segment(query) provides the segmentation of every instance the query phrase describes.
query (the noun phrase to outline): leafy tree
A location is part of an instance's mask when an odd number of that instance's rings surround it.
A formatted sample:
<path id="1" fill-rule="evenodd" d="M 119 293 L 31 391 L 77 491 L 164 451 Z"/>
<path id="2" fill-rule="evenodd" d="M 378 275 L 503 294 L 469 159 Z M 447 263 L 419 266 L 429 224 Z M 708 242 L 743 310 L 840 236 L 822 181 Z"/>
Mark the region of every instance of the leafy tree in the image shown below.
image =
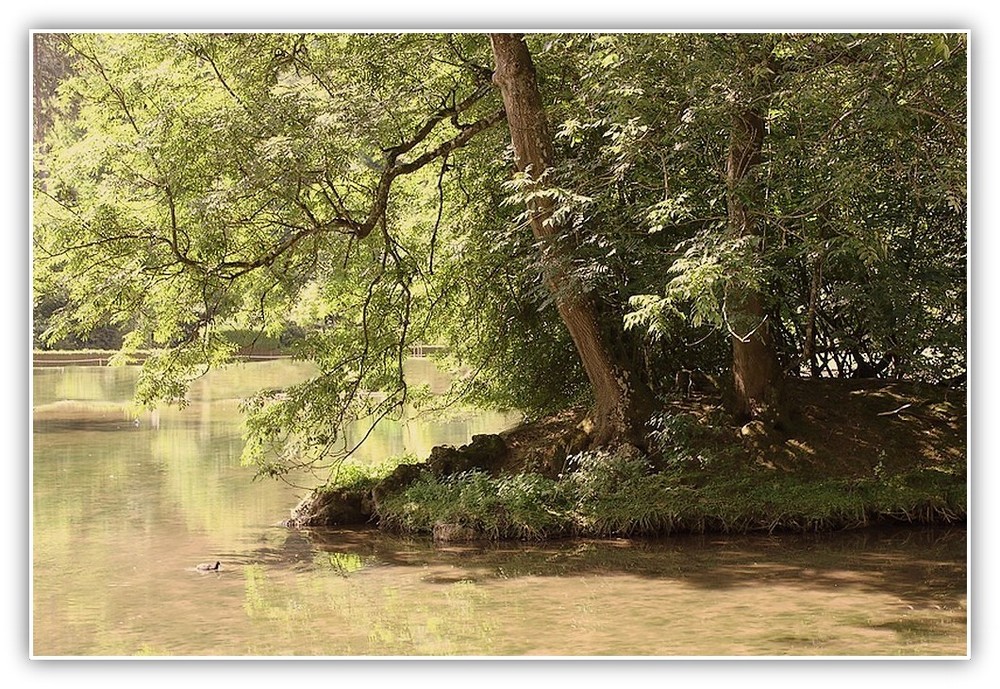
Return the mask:
<path id="1" fill-rule="evenodd" d="M 354 419 L 382 419 L 413 399 L 402 372 L 409 345 L 434 338 L 437 307 L 453 298 L 455 271 L 440 268 L 449 258 L 461 266 L 461 239 L 443 236 L 444 184 L 449 158 L 505 116 L 491 101 L 490 70 L 478 66 L 476 39 L 420 35 L 149 35 L 65 36 L 64 47 L 75 60 L 76 75 L 62 84 L 67 110 L 74 109 L 51 138 L 54 149 L 39 162 L 55 173 L 37 178 L 36 250 L 45 264 L 38 281 L 64 285 L 75 308 L 62 310 L 49 332 L 49 338 L 104 322 L 131 327 L 119 360 L 143 346 L 158 350 L 144 365 L 138 393 L 141 401 L 182 400 L 186 384 L 201 368 L 226 362 L 234 351 L 223 331 L 230 328 L 274 329 L 299 301 L 304 289 L 318 295 L 331 322 L 302 340 L 299 354 L 320 366 L 320 376 L 277 396 L 267 392 L 250 401 L 248 456 L 267 474 L 279 474 L 337 452 L 340 428 Z M 626 435 L 641 441 L 638 418 L 618 391 L 625 379 L 598 336 L 595 314 L 590 316 L 582 361 L 596 393 L 597 443 Z M 563 275 L 546 270 L 550 297 L 578 341 L 578 307 L 564 308 L 582 293 Z M 426 185 L 437 162 L 438 218 L 427 233 Z M 550 266 L 551 246 L 540 246 L 544 265 Z M 523 198 L 524 178 L 510 191 Z"/>
<path id="2" fill-rule="evenodd" d="M 265 473 L 279 473 L 338 451 L 339 430 L 352 419 L 381 419 L 401 408 L 410 395 L 401 367 L 412 343 L 426 341 L 434 310 L 433 291 L 423 278 L 435 246 L 420 217 L 410 217 L 407 201 L 421 198 L 418 179 L 389 196 L 395 182 L 447 157 L 503 118 L 484 75 L 466 63 L 464 39 L 424 35 L 142 34 L 64 36 L 64 48 L 75 60 L 76 75 L 60 84 L 64 108 L 76 114 L 58 122 L 36 176 L 35 254 L 39 259 L 38 283 L 65 286 L 75 307 L 60 312 L 48 337 L 105 323 L 132 326 L 119 359 L 147 346 L 158 352 L 144 366 L 137 396 L 143 401 L 182 400 L 186 384 L 206 367 L 228 361 L 234 350 L 223 331 L 236 327 L 267 330 L 283 323 L 305 287 L 318 290 L 334 322 L 301 342 L 300 355 L 317 363 L 319 376 L 277 398 L 264 394 L 250 402 L 248 456 Z"/>
<path id="3" fill-rule="evenodd" d="M 102 325 L 127 332 L 119 360 L 142 348 L 155 349 L 139 382 L 141 400 L 182 399 L 188 380 L 233 356 L 232 328 L 274 335 L 295 331 L 297 356 L 316 362 L 318 377 L 279 393 L 265 392 L 249 401 L 247 457 L 266 475 L 335 458 L 347 450 L 339 431 L 353 419 L 381 419 L 420 399 L 402 375 L 411 344 L 444 343 L 458 367 L 455 394 L 540 414 L 574 403 L 592 402 L 595 441 L 642 443 L 642 422 L 682 368 L 731 373 L 734 409 L 743 415 L 781 418 L 783 375 L 843 376 L 873 372 L 936 380 L 963 372 L 965 364 L 965 40 L 963 35 L 901 34 L 497 34 L 87 34 L 46 37 L 58 98 L 46 100 L 47 123 L 35 156 L 35 284 L 38 303 L 53 311 L 43 336 L 51 343 Z"/>
<path id="4" fill-rule="evenodd" d="M 554 192 L 545 179 L 556 164 L 552 138 L 536 81 L 535 70 L 529 51 L 522 37 L 516 34 L 490 34 L 496 68 L 495 79 L 503 96 L 516 159 L 528 205 L 529 219 L 534 235 L 540 244 L 541 258 L 546 280 L 560 315 L 570 333 L 593 390 L 595 399 L 594 430 L 595 442 L 599 444 L 627 440 L 643 446 L 647 422 L 652 406 L 652 394 L 626 363 L 615 357 L 614 351 L 607 343 L 599 321 L 600 317 L 588 291 L 576 283 L 571 263 L 572 249 L 564 249 L 562 245 L 568 241 L 578 244 L 582 241 L 560 204 L 560 195 Z"/>
<path id="5" fill-rule="evenodd" d="M 678 316 L 728 329 L 731 322 L 726 296 L 753 286 L 763 298 L 763 314 L 750 323 L 769 319 L 775 352 L 785 371 L 839 376 L 869 374 L 890 359 L 912 375 L 933 380 L 964 366 L 965 234 L 965 49 L 963 36 L 875 34 L 766 35 L 689 35 L 678 39 L 657 37 L 666 47 L 646 44 L 639 63 L 671 56 L 679 72 L 658 77 L 653 70 L 627 68 L 644 79 L 634 87 L 660 102 L 676 104 L 663 126 L 650 122 L 647 143 L 657 142 L 665 180 L 683 179 L 679 193 L 650 208 L 658 232 L 689 233 L 663 255 L 670 268 L 663 293 L 635 296 L 629 322 L 661 331 Z M 736 187 L 721 164 L 726 146 L 741 129 L 759 131 L 759 161 L 753 167 L 754 175 Z M 723 198 L 746 204 L 756 234 L 741 237 L 732 218 L 719 218 Z M 757 127 L 740 127 L 739 104 L 746 106 Z M 937 246 L 916 250 L 916 243 L 933 235 Z M 918 270 L 915 255 L 930 261 Z"/>

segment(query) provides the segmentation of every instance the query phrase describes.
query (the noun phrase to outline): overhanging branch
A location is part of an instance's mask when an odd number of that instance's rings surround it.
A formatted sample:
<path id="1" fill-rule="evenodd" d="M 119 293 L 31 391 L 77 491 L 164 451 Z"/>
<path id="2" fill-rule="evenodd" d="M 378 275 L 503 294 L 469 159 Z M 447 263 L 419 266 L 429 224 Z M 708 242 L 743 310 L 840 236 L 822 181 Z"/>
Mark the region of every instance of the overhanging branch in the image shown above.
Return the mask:
<path id="1" fill-rule="evenodd" d="M 311 216 L 312 225 L 287 235 L 284 239 L 270 250 L 249 261 L 225 261 L 218 264 L 213 272 L 222 277 L 235 278 L 254 270 L 271 264 L 306 238 L 336 229 L 344 230 L 358 239 L 365 239 L 385 216 L 392 183 L 396 178 L 416 171 L 466 145 L 477 135 L 504 119 L 506 113 L 501 109 L 465 127 L 455 136 L 407 162 L 398 162 L 398 156 L 411 150 L 433 130 L 431 123 L 435 126 L 453 111 L 465 109 L 484 95 L 477 91 L 476 99 L 468 98 L 454 108 L 440 111 L 421 127 L 413 139 L 392 149 L 388 155 L 391 164 L 384 169 L 376 189 L 372 206 L 365 220 L 360 223 L 348 217 L 339 217 L 322 222 Z"/>

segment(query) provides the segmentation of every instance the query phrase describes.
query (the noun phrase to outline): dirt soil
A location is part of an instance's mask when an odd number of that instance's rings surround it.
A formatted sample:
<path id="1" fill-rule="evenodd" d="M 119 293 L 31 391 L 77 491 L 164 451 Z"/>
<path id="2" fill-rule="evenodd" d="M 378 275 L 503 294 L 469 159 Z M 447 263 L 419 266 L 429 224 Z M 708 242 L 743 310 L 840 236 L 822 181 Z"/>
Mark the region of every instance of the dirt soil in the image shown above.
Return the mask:
<path id="1" fill-rule="evenodd" d="M 967 400 L 965 391 L 908 382 L 879 379 L 815 380 L 788 380 L 787 393 L 790 409 L 790 427 L 782 431 L 767 430 L 760 424 L 736 424 L 724 411 L 721 395 L 700 394 L 669 400 L 664 411 L 671 415 L 687 415 L 707 432 L 698 435 L 700 442 L 743 453 L 744 461 L 761 468 L 827 478 L 870 476 L 875 472 L 895 473 L 920 467 L 965 466 L 967 453 Z M 582 409 L 572 409 L 501 433 L 511 451 L 504 468 L 504 472 L 533 471 L 553 476 L 563 470 L 566 456 L 579 451 L 587 442 L 580 425 L 587 413 Z"/>

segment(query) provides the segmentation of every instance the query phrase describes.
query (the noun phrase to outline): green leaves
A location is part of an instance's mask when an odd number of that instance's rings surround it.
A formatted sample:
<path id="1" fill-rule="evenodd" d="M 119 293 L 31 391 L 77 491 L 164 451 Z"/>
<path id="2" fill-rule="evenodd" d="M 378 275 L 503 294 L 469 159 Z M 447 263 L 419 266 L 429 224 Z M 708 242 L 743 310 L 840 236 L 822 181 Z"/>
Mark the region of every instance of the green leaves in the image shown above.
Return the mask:
<path id="1" fill-rule="evenodd" d="M 959 34 L 563 34 L 535 36 L 539 85 L 555 132 L 556 166 L 510 179 L 513 162 L 502 127 L 466 131 L 496 114 L 500 99 L 486 87 L 490 69 L 488 40 L 477 34 L 83 34 L 54 39 L 67 68 L 53 61 L 35 159 L 33 249 L 36 302 L 47 310 L 37 329 L 51 343 L 111 325 L 126 333 L 124 350 L 162 349 L 147 367 L 143 399 L 183 399 L 185 380 L 233 355 L 224 332 L 294 333 L 294 350 L 318 365 L 318 380 L 251 405 L 249 460 L 276 476 L 303 457 L 330 457 L 342 423 L 392 412 L 415 394 L 401 383 L 400 361 L 412 343 L 448 345 L 458 374 L 454 393 L 468 400 L 538 413 L 588 399 L 585 378 L 554 306 L 522 208 L 551 201 L 573 286 L 595 299 L 604 331 L 656 381 L 693 360 L 715 371 L 724 366 L 727 295 L 752 288 L 765 294 L 783 361 L 801 353 L 811 312 L 820 348 L 845 358 L 851 346 L 870 358 L 891 349 L 914 376 L 929 379 L 965 366 L 966 230 L 966 36 Z M 737 104 L 767 115 L 761 161 L 741 184 L 725 185 L 733 111 Z M 759 235 L 740 238 L 726 207 L 731 197 L 745 205 Z"/>

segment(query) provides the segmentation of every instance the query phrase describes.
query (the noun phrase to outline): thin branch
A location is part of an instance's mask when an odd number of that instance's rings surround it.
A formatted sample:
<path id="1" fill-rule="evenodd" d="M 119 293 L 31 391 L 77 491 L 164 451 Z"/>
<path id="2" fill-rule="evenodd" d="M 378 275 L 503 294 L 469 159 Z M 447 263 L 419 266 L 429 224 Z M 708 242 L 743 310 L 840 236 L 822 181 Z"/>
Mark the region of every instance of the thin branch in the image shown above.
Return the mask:
<path id="1" fill-rule="evenodd" d="M 434 257 L 437 235 L 443 215 L 444 201 L 443 179 L 448 168 L 448 153 L 442 159 L 441 168 L 439 173 L 437 182 L 438 198 L 438 210 L 436 219 L 433 227 L 429 250 L 428 273 L 433 275 L 434 269 Z"/>
<path id="2" fill-rule="evenodd" d="M 888 416 L 897 415 L 904 410 L 912 406 L 912 403 L 907 403 L 894 410 L 878 413 L 877 416 Z"/>
<path id="3" fill-rule="evenodd" d="M 306 237 L 337 228 L 349 231 L 358 239 L 366 238 L 383 218 L 388 204 L 388 197 L 392 182 L 396 177 L 416 171 L 434 160 L 448 155 L 453 151 L 466 145 L 474 136 L 501 121 L 505 112 L 501 109 L 494 113 L 466 127 L 456 136 L 444 142 L 407 163 L 393 165 L 385 169 L 376 190 L 374 203 L 365 221 L 359 224 L 349 218 L 334 218 L 323 223 L 317 222 L 315 226 L 287 236 L 270 250 L 252 260 L 246 261 L 224 261 L 218 264 L 213 272 L 230 280 L 272 263 L 295 246 Z"/>
<path id="4" fill-rule="evenodd" d="M 193 54 L 197 57 L 206 61 L 210 65 L 218 80 L 223 87 L 238 104 L 246 110 L 248 114 L 252 114 L 252 110 L 233 90 L 226 81 L 213 58 L 206 48 L 199 48 L 192 49 Z"/>
<path id="5" fill-rule="evenodd" d="M 391 185 L 396 177 L 413 172 L 436 159 L 464 146 L 476 135 L 503 120 L 505 116 L 505 110 L 501 109 L 466 127 L 456 136 L 419 156 L 408 163 L 396 164 L 394 160 L 384 171 L 376 189 L 374 203 L 365 221 L 355 229 L 358 238 L 363 239 L 374 229 L 385 211 Z M 413 147 L 409 146 L 406 151 Z"/>

